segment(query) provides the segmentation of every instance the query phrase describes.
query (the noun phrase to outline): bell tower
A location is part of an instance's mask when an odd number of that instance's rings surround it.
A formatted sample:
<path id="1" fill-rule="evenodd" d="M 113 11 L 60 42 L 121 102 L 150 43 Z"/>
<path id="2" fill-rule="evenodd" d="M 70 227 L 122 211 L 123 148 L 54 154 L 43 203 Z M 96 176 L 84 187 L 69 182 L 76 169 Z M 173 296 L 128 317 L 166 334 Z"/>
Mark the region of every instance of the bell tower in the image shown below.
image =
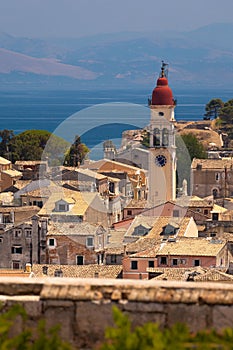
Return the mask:
<path id="1" fill-rule="evenodd" d="M 149 184 L 148 199 L 150 204 L 153 205 L 170 200 L 174 200 L 176 197 L 176 157 L 175 134 L 175 130 L 174 125 L 175 119 L 174 115 L 175 103 L 171 89 L 168 85 L 167 65 L 162 61 L 160 76 L 157 80 L 157 84 L 152 93 L 152 99 L 148 101 L 150 107 L 151 113 L 149 129 L 150 135 L 149 162 Z"/>

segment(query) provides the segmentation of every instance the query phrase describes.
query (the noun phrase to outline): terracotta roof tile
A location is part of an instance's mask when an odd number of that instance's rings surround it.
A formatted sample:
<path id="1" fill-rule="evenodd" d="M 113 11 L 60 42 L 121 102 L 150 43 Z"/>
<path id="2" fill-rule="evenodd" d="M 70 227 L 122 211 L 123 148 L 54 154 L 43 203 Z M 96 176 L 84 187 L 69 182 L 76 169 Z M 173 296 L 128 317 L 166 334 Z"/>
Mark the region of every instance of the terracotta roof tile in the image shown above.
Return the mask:
<path id="1" fill-rule="evenodd" d="M 219 271 L 215 269 L 207 271 L 205 274 L 195 276 L 194 279 L 194 281 L 225 281 L 229 282 L 230 280 L 233 284 L 233 276 L 221 271 Z"/>
<path id="2" fill-rule="evenodd" d="M 233 160 L 232 158 L 214 159 L 200 159 L 194 158 L 191 165 L 192 169 L 198 168 L 197 167 L 197 165 L 200 165 L 202 169 L 218 169 L 222 170 L 225 168 L 229 168 L 227 169 L 233 168 Z"/>
<path id="3" fill-rule="evenodd" d="M 171 280 L 186 281 L 189 274 L 195 273 L 199 276 L 206 273 L 207 269 L 201 268 L 203 267 L 197 266 L 199 267 L 187 268 L 174 268 L 176 267 L 168 268 L 170 267 L 164 268 L 147 268 L 147 272 L 155 273 L 159 275 L 151 280 Z"/>
<path id="4" fill-rule="evenodd" d="M 63 277 L 84 278 L 90 278 L 97 277 L 97 273 L 99 278 L 114 278 L 114 279 L 118 277 L 122 270 L 122 265 L 99 265 L 95 264 L 91 265 L 45 265 L 47 264 L 42 265 L 34 264 L 32 268 L 32 272 L 34 273 L 35 277 L 53 277 L 55 270 L 62 270 Z M 47 275 L 43 273 L 43 267 L 47 266 Z"/>
<path id="5" fill-rule="evenodd" d="M 158 242 L 158 239 L 154 238 L 150 238 L 144 237 L 139 239 L 135 242 L 129 243 L 126 245 L 126 252 L 128 253 L 132 253 L 141 252 L 149 249 L 153 249 L 154 246 L 157 246 Z"/>
<path id="6" fill-rule="evenodd" d="M 211 240 L 204 238 L 187 238 L 183 237 L 177 239 L 176 242 L 170 242 L 162 243 L 160 249 L 157 254 L 159 256 L 163 255 L 182 256 L 216 256 L 226 244 L 226 241 L 216 240 L 211 239 Z"/>
<path id="7" fill-rule="evenodd" d="M 98 229 L 101 228 L 101 230 L 105 231 L 103 227 L 97 224 L 96 225 L 92 224 L 87 223 L 89 222 L 71 223 L 67 223 L 55 222 L 57 223 L 52 223 L 48 225 L 48 231 L 47 235 L 94 235 L 96 234 Z"/>
<path id="8" fill-rule="evenodd" d="M 34 165 L 47 164 L 47 161 L 35 160 L 36 161 L 29 160 L 31 161 L 26 161 L 18 160 L 20 161 L 16 161 L 15 164 L 18 165 Z"/>
<path id="9" fill-rule="evenodd" d="M 98 193 L 72 191 L 65 188 L 58 187 L 57 191 L 55 190 L 49 198 L 42 208 L 39 213 L 40 216 L 47 215 L 55 214 L 64 215 L 79 215 L 83 216 L 91 203 L 95 203 L 94 202 L 99 200 Z M 70 197 L 75 202 L 72 208 L 67 212 L 56 212 L 54 211 L 56 202 L 62 199 L 66 201 L 70 201 Z M 99 201 L 96 205 L 102 205 L 103 207 L 103 203 Z M 101 206 L 100 210 L 104 210 L 106 208 L 102 207 Z"/>

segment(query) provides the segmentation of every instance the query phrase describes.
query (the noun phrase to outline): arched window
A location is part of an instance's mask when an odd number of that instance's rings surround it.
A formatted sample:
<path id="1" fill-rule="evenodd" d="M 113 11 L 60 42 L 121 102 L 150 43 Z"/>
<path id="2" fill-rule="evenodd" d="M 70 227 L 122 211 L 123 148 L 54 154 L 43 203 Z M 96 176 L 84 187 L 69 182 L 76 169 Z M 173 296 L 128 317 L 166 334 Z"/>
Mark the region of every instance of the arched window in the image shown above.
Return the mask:
<path id="1" fill-rule="evenodd" d="M 153 134 L 153 146 L 160 146 L 160 130 L 157 128 L 155 128 Z"/>
<path id="2" fill-rule="evenodd" d="M 169 144 L 169 133 L 168 129 L 164 128 L 162 131 L 162 146 L 168 146 Z"/>

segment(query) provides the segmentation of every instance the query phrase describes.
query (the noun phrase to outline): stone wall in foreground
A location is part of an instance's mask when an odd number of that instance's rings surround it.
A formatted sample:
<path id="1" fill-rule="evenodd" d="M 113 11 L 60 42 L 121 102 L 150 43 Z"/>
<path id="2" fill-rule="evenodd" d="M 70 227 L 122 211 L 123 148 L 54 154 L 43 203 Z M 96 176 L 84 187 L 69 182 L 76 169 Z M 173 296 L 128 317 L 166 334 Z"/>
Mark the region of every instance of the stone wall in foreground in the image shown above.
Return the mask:
<path id="1" fill-rule="evenodd" d="M 233 284 L 185 282 L 151 281 L 114 280 L 98 279 L 76 279 L 54 278 L 50 279 L 20 278 L 0 278 L 0 303 L 4 305 L 3 310 L 7 310 L 14 303 L 21 303 L 25 308 L 29 317 L 29 325 L 34 326 L 39 319 L 45 318 L 48 329 L 55 324 L 61 324 L 61 336 L 74 344 L 80 349 L 91 349 L 103 339 L 104 330 L 106 326 L 113 325 L 112 314 L 112 306 L 116 305 L 123 311 L 128 314 L 134 325 L 139 325 L 149 321 L 159 322 L 164 328 L 178 322 L 185 322 L 194 331 L 205 328 L 214 328 L 219 330 L 226 327 L 233 327 Z M 20 329 L 22 323 L 16 322 L 15 329 Z"/>

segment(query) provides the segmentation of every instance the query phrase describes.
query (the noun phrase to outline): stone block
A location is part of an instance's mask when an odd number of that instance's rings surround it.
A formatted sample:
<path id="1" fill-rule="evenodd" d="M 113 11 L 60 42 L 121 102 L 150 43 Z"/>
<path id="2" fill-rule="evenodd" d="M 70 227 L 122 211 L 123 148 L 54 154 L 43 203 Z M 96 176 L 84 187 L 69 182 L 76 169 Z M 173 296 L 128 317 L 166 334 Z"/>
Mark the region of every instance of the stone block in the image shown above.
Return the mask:
<path id="1" fill-rule="evenodd" d="M 210 322 L 211 312 L 211 307 L 205 305 L 191 304 L 167 304 L 165 307 L 166 316 L 167 318 L 167 322 L 166 326 L 171 326 L 176 323 L 184 323 L 188 326 L 191 331 L 195 332 L 202 329 L 208 328 Z"/>
<path id="2" fill-rule="evenodd" d="M 97 304 L 89 302 L 83 302 L 81 301 L 76 303 L 76 315 L 75 320 L 74 327 L 76 342 L 79 348 L 93 348 L 100 343 L 101 343 L 104 337 L 104 331 L 106 327 L 114 325 L 113 321 L 112 312 L 112 304 Z"/>
<path id="3" fill-rule="evenodd" d="M 42 309 L 42 302 L 37 300 L 33 300 L 35 301 L 27 301 L 23 302 L 23 306 L 29 318 L 39 318 L 41 317 Z"/>
<path id="4" fill-rule="evenodd" d="M 127 302 L 122 308 L 123 310 L 131 312 L 150 313 L 163 313 L 164 311 L 164 304 L 154 303 L 133 302 Z"/>
<path id="5" fill-rule="evenodd" d="M 213 311 L 212 315 L 213 325 L 212 325 L 215 329 L 220 330 L 223 328 L 230 327 L 232 328 L 233 326 L 233 305 L 231 306 L 220 306 L 216 305 L 218 306 L 213 306 Z"/>
<path id="6" fill-rule="evenodd" d="M 49 308 L 54 307 L 54 308 L 58 307 L 66 309 L 67 308 L 74 308 L 75 306 L 73 301 L 65 300 L 58 300 L 54 299 L 56 300 L 44 300 L 43 303 L 43 309 L 46 310 Z"/>
<path id="7" fill-rule="evenodd" d="M 12 306 L 16 304 L 20 304 L 24 309 L 26 312 L 28 317 L 31 318 L 38 318 L 41 316 L 42 308 L 42 303 L 40 300 L 39 296 L 8 296 L 4 303 L 5 308 L 3 310 L 8 309 L 12 307 Z"/>
<path id="8" fill-rule="evenodd" d="M 156 323 L 163 327 L 165 326 L 166 320 L 166 315 L 165 313 L 161 313 L 153 312 L 155 313 L 149 312 L 151 313 L 137 312 L 131 312 L 129 313 L 128 314 L 130 319 L 133 327 L 140 326 L 144 325 L 144 324 L 149 322 L 152 323 Z"/>
<path id="9" fill-rule="evenodd" d="M 74 342 L 73 341 L 73 326 L 75 315 L 75 310 L 74 306 L 66 306 L 64 302 L 64 305 L 57 306 L 53 305 L 48 305 L 45 307 L 44 314 L 47 329 L 48 329 L 54 326 L 60 326 L 60 330 L 59 333 L 62 338 L 66 341 Z"/>

